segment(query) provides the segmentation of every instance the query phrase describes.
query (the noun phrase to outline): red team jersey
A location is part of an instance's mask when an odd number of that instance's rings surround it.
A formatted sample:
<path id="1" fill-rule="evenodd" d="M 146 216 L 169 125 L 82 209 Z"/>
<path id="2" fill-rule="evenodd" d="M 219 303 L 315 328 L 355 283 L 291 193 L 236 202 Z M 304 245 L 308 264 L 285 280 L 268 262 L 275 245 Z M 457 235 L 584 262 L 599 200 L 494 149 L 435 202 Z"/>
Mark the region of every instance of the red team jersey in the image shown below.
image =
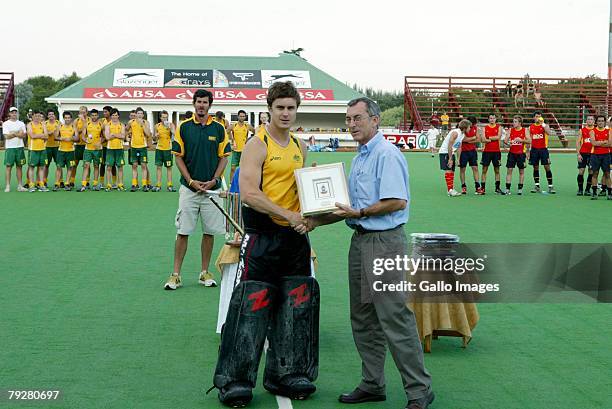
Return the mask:
<path id="1" fill-rule="evenodd" d="M 609 130 L 610 129 L 606 128 L 600 130 L 599 128 L 595 128 L 593 131 L 595 135 L 595 140 L 598 141 L 607 141 L 609 137 Z M 597 154 L 608 154 L 610 151 L 609 147 L 593 146 L 592 149 L 592 153 Z"/>
<path id="2" fill-rule="evenodd" d="M 485 137 L 488 138 L 498 136 L 500 130 L 500 126 L 501 125 L 497 124 L 493 126 L 488 125 L 484 127 Z M 500 144 L 498 140 L 487 143 L 486 142 L 484 147 L 483 152 L 500 152 Z"/>
<path id="3" fill-rule="evenodd" d="M 473 143 L 462 142 L 462 152 L 471 151 L 477 150 L 476 149 L 476 145 L 477 144 Z M 473 137 L 477 135 L 477 126 L 474 125 L 466 132 L 465 137 L 469 137 L 469 138 Z"/>
<path id="4" fill-rule="evenodd" d="M 595 129 L 594 128 L 594 127 L 591 128 L 587 127 L 583 127 L 581 130 L 581 141 L 582 143 L 579 152 L 582 153 L 591 153 L 593 147 L 589 140 L 590 138 L 590 132 Z"/>
<path id="5" fill-rule="evenodd" d="M 515 154 L 524 154 L 524 142 L 514 141 L 518 138 L 520 138 L 524 141 L 526 137 L 526 129 L 522 127 L 519 131 L 513 127 L 510 132 L 510 136 L 509 138 L 510 144 L 510 148 L 509 152 Z"/>
<path id="6" fill-rule="evenodd" d="M 529 128 L 530 134 L 532 141 L 531 147 L 535 149 L 542 149 L 547 148 L 547 139 L 543 125 L 533 124 Z"/>

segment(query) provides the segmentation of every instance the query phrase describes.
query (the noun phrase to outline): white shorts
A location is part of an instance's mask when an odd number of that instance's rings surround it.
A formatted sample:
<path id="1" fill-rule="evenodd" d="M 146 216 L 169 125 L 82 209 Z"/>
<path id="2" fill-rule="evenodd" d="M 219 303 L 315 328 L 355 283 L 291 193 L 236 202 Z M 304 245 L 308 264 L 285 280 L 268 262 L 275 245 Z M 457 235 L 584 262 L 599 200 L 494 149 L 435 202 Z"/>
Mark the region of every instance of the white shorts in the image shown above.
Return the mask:
<path id="1" fill-rule="evenodd" d="M 428 148 L 436 147 L 437 141 L 437 137 L 428 137 Z"/>
<path id="2" fill-rule="evenodd" d="M 212 235 L 218 235 L 225 234 L 224 217 L 220 210 L 212 203 L 207 194 L 194 192 L 181 184 L 179 191 L 179 204 L 175 220 L 175 225 L 177 229 L 177 234 L 184 235 L 190 235 L 194 233 L 199 219 L 200 217 L 203 234 Z M 223 206 L 223 199 L 215 198 L 219 204 Z"/>

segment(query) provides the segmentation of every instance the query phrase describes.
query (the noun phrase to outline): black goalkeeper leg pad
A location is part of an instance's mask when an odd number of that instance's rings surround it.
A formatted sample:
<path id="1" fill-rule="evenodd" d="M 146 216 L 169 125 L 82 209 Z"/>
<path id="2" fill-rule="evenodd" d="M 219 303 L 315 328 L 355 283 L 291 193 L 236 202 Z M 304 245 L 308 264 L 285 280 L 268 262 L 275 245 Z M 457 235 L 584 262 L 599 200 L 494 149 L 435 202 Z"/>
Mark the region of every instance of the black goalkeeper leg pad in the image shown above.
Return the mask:
<path id="1" fill-rule="evenodd" d="M 251 390 L 255 387 L 258 368 L 265 339 L 275 302 L 277 288 L 269 283 L 257 281 L 242 281 L 233 291 L 228 311 L 227 319 L 222 331 L 218 360 L 213 381 L 215 387 L 219 389 L 219 400 L 226 405 L 233 407 L 242 407 L 249 403 L 252 398 Z"/>
<path id="2" fill-rule="evenodd" d="M 319 345 L 319 312 L 320 296 L 318 283 L 313 277 L 297 276 L 295 277 L 283 277 L 280 284 L 277 306 L 271 324 L 268 337 L 270 347 L 267 352 L 264 380 L 264 387 L 273 394 L 286 396 L 292 399 L 305 399 L 317 389 L 312 382 L 316 380 L 318 373 Z"/>

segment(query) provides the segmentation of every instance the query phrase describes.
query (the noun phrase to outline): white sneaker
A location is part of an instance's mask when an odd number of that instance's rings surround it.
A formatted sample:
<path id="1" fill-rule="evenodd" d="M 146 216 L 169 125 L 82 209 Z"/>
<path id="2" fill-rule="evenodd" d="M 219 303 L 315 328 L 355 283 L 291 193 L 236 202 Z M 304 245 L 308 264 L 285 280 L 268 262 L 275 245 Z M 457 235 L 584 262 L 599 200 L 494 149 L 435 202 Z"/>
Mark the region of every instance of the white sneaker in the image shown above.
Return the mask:
<path id="1" fill-rule="evenodd" d="M 448 196 L 452 197 L 461 196 L 461 193 L 457 191 L 453 188 L 447 192 Z"/>
<path id="2" fill-rule="evenodd" d="M 207 271 L 204 271 L 200 273 L 199 278 L 199 283 L 207 287 L 216 287 L 217 285 L 216 280 L 215 282 L 213 274 Z"/>
<path id="3" fill-rule="evenodd" d="M 28 189 L 27 189 L 21 185 L 18 185 L 17 190 L 19 192 L 28 192 Z"/>
<path id="4" fill-rule="evenodd" d="M 7 185 L 5 188 L 4 192 L 8 193 L 9 191 L 10 193 L 10 186 Z"/>

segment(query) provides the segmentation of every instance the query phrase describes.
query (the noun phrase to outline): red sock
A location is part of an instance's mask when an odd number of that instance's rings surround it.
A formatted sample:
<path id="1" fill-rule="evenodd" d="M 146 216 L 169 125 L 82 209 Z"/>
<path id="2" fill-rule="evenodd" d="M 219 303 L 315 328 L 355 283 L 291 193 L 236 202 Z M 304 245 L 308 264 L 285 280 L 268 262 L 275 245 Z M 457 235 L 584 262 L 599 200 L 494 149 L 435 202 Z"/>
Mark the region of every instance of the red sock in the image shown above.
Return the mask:
<path id="1" fill-rule="evenodd" d="M 449 190 L 453 189 L 454 179 L 454 172 L 445 172 L 445 179 L 447 187 L 447 190 Z"/>

